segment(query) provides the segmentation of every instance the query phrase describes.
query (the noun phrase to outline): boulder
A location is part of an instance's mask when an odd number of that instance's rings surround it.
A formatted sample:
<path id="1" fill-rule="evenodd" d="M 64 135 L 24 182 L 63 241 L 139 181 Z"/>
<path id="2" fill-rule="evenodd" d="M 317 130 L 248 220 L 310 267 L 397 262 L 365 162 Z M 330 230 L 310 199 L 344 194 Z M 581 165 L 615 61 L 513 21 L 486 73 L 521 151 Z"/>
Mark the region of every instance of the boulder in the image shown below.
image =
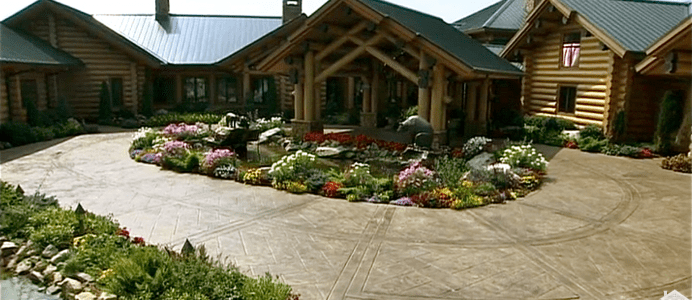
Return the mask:
<path id="1" fill-rule="evenodd" d="M 36 271 L 40 272 L 44 270 L 49 264 L 47 262 L 43 260 L 39 260 L 35 265 L 33 269 Z"/>
<path id="2" fill-rule="evenodd" d="M 117 298 L 117 296 L 106 292 L 102 292 L 98 298 L 96 299 L 99 300 L 116 300 Z"/>
<path id="3" fill-rule="evenodd" d="M 83 286 L 79 281 L 71 278 L 66 278 L 59 284 L 65 292 L 72 293 L 78 293 L 82 291 L 84 287 Z"/>
<path id="4" fill-rule="evenodd" d="M 17 265 L 15 269 L 15 273 L 18 275 L 27 275 L 30 271 L 32 267 L 32 261 L 31 263 L 30 259 L 25 259 L 20 262 Z"/>
<path id="5" fill-rule="evenodd" d="M 475 156 L 470 160 L 467 163 L 468 167 L 472 169 L 485 169 L 486 167 L 494 162 L 494 155 L 490 153 L 485 152 Z"/>
<path id="6" fill-rule="evenodd" d="M 18 247 L 15 243 L 8 241 L 4 241 L 6 242 L 2 242 L 2 244 L 0 247 L 0 252 L 3 258 L 4 257 L 5 257 L 15 253 L 18 249 Z"/>
<path id="7" fill-rule="evenodd" d="M 5 236 L 0 236 L 0 245 L 5 242 L 10 240 Z M 1 142 L 0 145 L 2 144 Z"/>
<path id="8" fill-rule="evenodd" d="M 331 147 L 318 147 L 315 151 L 316 155 L 319 157 L 338 157 L 345 149 L 341 148 Z"/>
<path id="9" fill-rule="evenodd" d="M 16 254 L 20 259 L 22 259 L 26 257 L 31 256 L 36 254 L 36 250 L 33 249 L 31 244 L 29 243 L 25 244 L 27 245 L 22 245 L 19 249 Z"/>
<path id="10" fill-rule="evenodd" d="M 284 147 L 287 152 L 294 152 L 299 150 L 302 149 L 300 144 L 292 143 L 294 142 L 288 142 Z"/>
<path id="11" fill-rule="evenodd" d="M 59 251 L 60 250 L 56 247 L 52 245 L 48 245 L 42 252 L 41 255 L 45 258 L 51 258 L 56 255 Z"/>
<path id="12" fill-rule="evenodd" d="M 82 292 L 75 296 L 75 299 L 78 300 L 96 300 L 97 298 L 98 297 L 90 292 Z"/>
<path id="13" fill-rule="evenodd" d="M 262 132 L 259 136 L 258 143 L 261 144 L 265 143 L 269 141 L 273 138 L 276 137 L 280 137 L 282 132 L 281 128 L 273 128 Z"/>
<path id="14" fill-rule="evenodd" d="M 42 275 L 43 273 L 44 277 L 48 277 L 50 276 L 57 271 L 57 267 L 53 265 L 49 265 L 43 270 Z"/>
<path id="15" fill-rule="evenodd" d="M 44 281 L 44 277 L 40 272 L 36 271 L 30 271 L 28 277 L 33 283 L 38 284 L 42 283 Z"/>
<path id="16" fill-rule="evenodd" d="M 62 262 L 68 259 L 70 255 L 70 253 L 69 249 L 66 249 L 59 252 L 54 256 L 52 257 L 50 261 L 52 264 L 56 264 L 60 262 Z"/>
<path id="17" fill-rule="evenodd" d="M 92 276 L 86 273 L 80 272 L 75 275 L 76 279 L 84 283 L 92 282 L 94 280 Z"/>
<path id="18" fill-rule="evenodd" d="M 54 295 L 60 293 L 62 289 L 60 286 L 56 285 L 52 285 L 46 289 L 46 293 L 50 295 Z"/>
<path id="19" fill-rule="evenodd" d="M 12 257 L 5 267 L 8 269 L 12 269 L 16 267 L 18 260 L 18 256 L 13 256 L 15 257 Z"/>

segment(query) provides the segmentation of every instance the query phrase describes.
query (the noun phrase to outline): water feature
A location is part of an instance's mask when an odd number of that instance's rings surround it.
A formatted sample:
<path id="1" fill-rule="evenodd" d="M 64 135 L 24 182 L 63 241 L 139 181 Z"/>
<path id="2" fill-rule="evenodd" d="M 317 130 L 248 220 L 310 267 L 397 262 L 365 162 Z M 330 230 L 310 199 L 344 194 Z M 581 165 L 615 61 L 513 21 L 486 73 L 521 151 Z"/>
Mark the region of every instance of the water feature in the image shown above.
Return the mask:
<path id="1" fill-rule="evenodd" d="M 39 287 L 33 284 L 26 279 L 14 277 L 9 279 L 0 281 L 0 300 L 60 300 L 60 297 L 48 295 L 39 291 Z"/>

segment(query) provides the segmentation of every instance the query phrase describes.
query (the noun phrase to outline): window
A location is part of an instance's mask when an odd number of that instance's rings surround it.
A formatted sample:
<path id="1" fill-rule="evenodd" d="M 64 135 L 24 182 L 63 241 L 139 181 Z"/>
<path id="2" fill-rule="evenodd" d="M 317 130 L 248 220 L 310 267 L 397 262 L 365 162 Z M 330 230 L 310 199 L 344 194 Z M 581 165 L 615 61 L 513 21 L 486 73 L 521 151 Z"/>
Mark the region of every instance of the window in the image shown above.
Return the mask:
<path id="1" fill-rule="evenodd" d="M 111 78 L 110 77 L 109 82 L 111 101 L 111 107 L 114 108 L 118 108 L 122 107 L 123 103 L 123 82 L 122 78 Z"/>
<path id="2" fill-rule="evenodd" d="M 154 81 L 154 105 L 162 105 L 171 104 L 175 102 L 176 92 L 176 82 L 175 77 L 157 77 Z"/>
<path id="3" fill-rule="evenodd" d="M 578 65 L 580 54 L 580 45 L 581 33 L 573 33 L 565 35 L 562 47 L 562 67 L 577 67 Z"/>
<path id="4" fill-rule="evenodd" d="M 238 98 L 237 91 L 237 79 L 234 77 L 228 76 L 218 79 L 217 90 L 217 103 L 220 104 L 236 103 Z"/>
<path id="5" fill-rule="evenodd" d="M 191 103 L 208 102 L 207 93 L 207 79 L 203 77 L 187 77 L 184 82 L 185 100 Z"/>
<path id="6" fill-rule="evenodd" d="M 22 79 L 20 82 L 21 88 L 21 94 L 22 102 L 25 108 L 27 107 L 27 102 L 31 102 L 36 108 L 38 104 L 38 96 L 37 81 L 33 79 Z"/>
<path id="7" fill-rule="evenodd" d="M 253 89 L 253 98 L 255 103 L 263 103 L 268 104 L 273 103 L 276 97 L 276 90 L 274 78 L 270 76 L 254 80 Z"/>
<path id="8" fill-rule="evenodd" d="M 560 87 L 559 94 L 558 112 L 571 113 L 575 113 L 575 109 L 576 99 L 577 88 L 573 86 L 572 87 L 566 86 L 562 86 L 564 87 Z"/>

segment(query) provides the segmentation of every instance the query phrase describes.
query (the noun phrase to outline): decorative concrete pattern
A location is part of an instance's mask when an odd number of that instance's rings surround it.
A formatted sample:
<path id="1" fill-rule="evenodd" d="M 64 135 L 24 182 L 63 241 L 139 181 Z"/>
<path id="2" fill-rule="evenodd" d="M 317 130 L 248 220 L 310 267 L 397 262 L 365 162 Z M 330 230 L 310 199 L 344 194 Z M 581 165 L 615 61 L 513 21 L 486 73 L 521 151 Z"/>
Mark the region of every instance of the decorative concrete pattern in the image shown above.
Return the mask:
<path id="1" fill-rule="evenodd" d="M 167 244 L 179 249 L 186 238 L 253 275 L 272 273 L 293 286 L 306 299 L 656 299 L 675 288 L 688 297 L 691 292 L 691 176 L 659 169 L 657 160 L 635 160 L 562 149 L 551 159 L 548 180 L 540 190 L 518 201 L 462 211 L 426 209 L 355 203 L 309 195 L 294 195 L 263 187 L 255 187 L 201 176 L 163 171 L 154 166 L 135 163 L 127 157 L 130 133 L 115 133 L 75 137 L 57 144 L 40 144 L 2 151 L 1 179 L 21 186 L 28 192 L 36 190 L 58 197 L 65 208 L 81 203 L 87 209 L 100 214 L 111 214 L 135 236 L 143 236 L 148 242 Z M 555 152 L 556 148 L 544 148 L 545 152 Z"/>

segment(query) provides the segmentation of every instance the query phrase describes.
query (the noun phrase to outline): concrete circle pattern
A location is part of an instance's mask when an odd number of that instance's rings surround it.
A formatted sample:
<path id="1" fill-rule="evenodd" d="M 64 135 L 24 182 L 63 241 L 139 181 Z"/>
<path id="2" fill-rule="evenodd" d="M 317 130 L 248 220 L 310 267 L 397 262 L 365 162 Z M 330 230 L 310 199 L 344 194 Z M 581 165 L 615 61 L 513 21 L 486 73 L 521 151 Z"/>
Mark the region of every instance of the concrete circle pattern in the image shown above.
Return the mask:
<path id="1" fill-rule="evenodd" d="M 127 157 L 130 133 L 79 136 L 35 152 L 28 146 L 3 151 L 2 178 L 31 192 L 35 190 L 58 197 L 62 206 L 73 207 L 79 202 L 88 210 L 101 214 L 111 214 L 134 235 L 143 237 L 149 242 L 180 247 L 186 238 L 253 275 L 270 272 L 293 286 L 306 299 L 657 299 L 674 288 L 688 296 L 691 292 L 691 176 L 659 169 L 655 160 L 636 160 L 545 147 L 544 151 L 556 152 L 550 163 L 548 180 L 541 189 L 518 201 L 461 211 L 411 208 L 348 202 L 311 195 L 294 195 L 263 187 L 256 187 L 195 175 L 160 170 L 155 166 L 135 163 Z M 11 160 L 7 158 L 23 151 L 29 154 Z"/>

